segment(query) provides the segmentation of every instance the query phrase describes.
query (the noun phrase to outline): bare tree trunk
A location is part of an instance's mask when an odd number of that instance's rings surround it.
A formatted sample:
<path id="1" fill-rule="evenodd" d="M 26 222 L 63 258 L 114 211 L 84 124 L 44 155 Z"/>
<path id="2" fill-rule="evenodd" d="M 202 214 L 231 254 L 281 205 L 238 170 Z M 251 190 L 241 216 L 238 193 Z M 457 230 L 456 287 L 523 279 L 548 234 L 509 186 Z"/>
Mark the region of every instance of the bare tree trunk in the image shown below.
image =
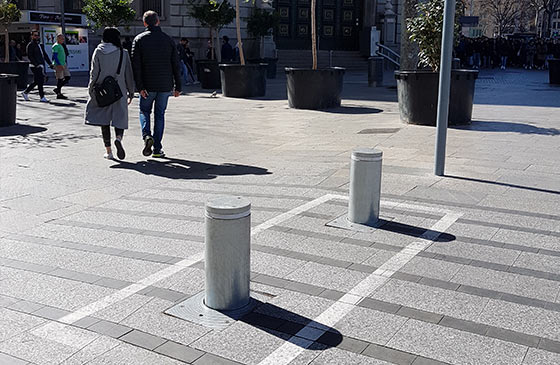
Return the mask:
<path id="1" fill-rule="evenodd" d="M 236 24 L 237 36 L 239 53 L 240 57 L 240 61 L 241 65 L 245 65 L 245 59 L 243 50 L 243 46 L 241 36 L 240 12 L 240 1 L 236 0 Z"/>
<path id="2" fill-rule="evenodd" d="M 313 70 L 317 70 L 318 66 L 317 57 L 317 37 L 316 30 L 317 32 L 316 25 L 316 0 L 311 0 L 311 22 L 312 44 L 312 68 Z"/>
<path id="3" fill-rule="evenodd" d="M 406 24 L 407 19 L 414 17 L 416 14 L 415 6 L 418 2 L 418 0 L 403 0 L 402 5 L 401 28 L 401 46 L 400 69 L 403 70 L 417 70 L 419 49 L 416 43 L 412 42 L 409 38 L 409 35 Z"/>
<path id="4" fill-rule="evenodd" d="M 5 55 L 4 62 L 7 63 L 10 61 L 9 48 L 9 33 L 7 28 L 6 31 L 4 35 L 5 41 Z"/>

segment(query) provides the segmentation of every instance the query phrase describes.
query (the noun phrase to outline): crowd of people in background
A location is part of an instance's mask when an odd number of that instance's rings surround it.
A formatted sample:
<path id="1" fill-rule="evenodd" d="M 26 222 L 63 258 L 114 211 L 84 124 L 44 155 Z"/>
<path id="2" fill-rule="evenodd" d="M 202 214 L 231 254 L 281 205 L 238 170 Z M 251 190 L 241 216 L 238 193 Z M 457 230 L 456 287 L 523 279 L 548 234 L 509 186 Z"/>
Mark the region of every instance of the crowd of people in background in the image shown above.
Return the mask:
<path id="1" fill-rule="evenodd" d="M 548 68 L 548 60 L 552 58 L 560 58 L 560 40 L 547 39 L 541 38 L 505 38 L 501 37 L 495 38 L 480 37 L 476 38 L 469 38 L 462 35 L 455 49 L 455 56 L 461 60 L 461 67 L 477 69 L 484 68 L 499 68 L 503 70 L 509 67 L 515 67 L 524 68 L 530 70 L 535 69 L 542 70 Z"/>

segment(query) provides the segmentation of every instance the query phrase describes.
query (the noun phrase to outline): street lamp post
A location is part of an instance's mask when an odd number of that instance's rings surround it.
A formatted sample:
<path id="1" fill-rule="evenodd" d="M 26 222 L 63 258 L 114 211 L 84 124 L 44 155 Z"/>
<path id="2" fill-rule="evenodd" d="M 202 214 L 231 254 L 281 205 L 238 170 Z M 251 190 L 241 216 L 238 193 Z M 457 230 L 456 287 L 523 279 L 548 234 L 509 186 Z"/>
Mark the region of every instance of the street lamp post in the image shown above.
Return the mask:
<path id="1" fill-rule="evenodd" d="M 65 0 L 60 0 L 61 8 L 61 31 L 64 36 L 66 34 L 65 23 Z"/>
<path id="2" fill-rule="evenodd" d="M 440 176 L 444 176 L 445 162 L 445 157 L 447 133 L 448 122 L 450 89 L 454 30 L 454 21 L 456 0 L 445 0 L 444 11 L 444 22 L 442 32 L 442 41 L 440 65 L 439 87 L 438 102 L 436 139 L 435 156 L 435 175 Z"/>

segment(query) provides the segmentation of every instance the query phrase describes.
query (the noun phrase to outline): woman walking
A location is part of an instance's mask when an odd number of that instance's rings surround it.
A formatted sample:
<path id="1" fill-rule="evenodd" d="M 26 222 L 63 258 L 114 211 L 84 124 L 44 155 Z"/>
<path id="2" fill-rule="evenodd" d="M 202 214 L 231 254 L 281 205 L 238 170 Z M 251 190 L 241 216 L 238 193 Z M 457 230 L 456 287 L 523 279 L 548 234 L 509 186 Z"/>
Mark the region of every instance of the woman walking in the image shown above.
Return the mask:
<path id="1" fill-rule="evenodd" d="M 110 126 L 114 126 L 116 138 L 114 143 L 117 150 L 117 157 L 122 160 L 126 157 L 122 142 L 124 130 L 128 128 L 128 105 L 132 100 L 134 92 L 134 84 L 133 73 L 128 51 L 122 48 L 119 29 L 113 28 L 105 28 L 103 35 L 103 41 L 97 47 L 93 55 L 88 89 L 89 97 L 86 107 L 85 118 L 85 124 L 100 126 L 106 151 L 104 158 L 113 159 L 111 147 L 111 135 Z M 100 106 L 98 100 L 99 96 L 96 92 L 96 86 L 101 85 L 107 77 L 113 77 L 117 82 L 122 94 L 119 99 L 107 106 Z M 128 102 L 126 97 L 128 93 Z"/>

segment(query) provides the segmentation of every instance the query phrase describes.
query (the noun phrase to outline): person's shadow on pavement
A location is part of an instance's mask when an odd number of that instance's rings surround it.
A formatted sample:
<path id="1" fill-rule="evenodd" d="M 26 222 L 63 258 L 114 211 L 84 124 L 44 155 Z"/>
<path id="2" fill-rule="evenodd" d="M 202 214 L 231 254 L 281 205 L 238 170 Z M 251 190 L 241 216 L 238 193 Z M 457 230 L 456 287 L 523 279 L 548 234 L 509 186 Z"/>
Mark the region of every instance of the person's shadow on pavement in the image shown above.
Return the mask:
<path id="1" fill-rule="evenodd" d="M 137 162 L 115 161 L 118 163 L 109 168 L 134 170 L 147 175 L 153 175 L 173 179 L 200 179 L 202 180 L 213 179 L 219 176 L 259 175 L 265 175 L 272 174 L 267 169 L 259 167 L 227 163 L 218 165 L 214 164 L 185 160 L 174 158 L 163 158 Z"/>

